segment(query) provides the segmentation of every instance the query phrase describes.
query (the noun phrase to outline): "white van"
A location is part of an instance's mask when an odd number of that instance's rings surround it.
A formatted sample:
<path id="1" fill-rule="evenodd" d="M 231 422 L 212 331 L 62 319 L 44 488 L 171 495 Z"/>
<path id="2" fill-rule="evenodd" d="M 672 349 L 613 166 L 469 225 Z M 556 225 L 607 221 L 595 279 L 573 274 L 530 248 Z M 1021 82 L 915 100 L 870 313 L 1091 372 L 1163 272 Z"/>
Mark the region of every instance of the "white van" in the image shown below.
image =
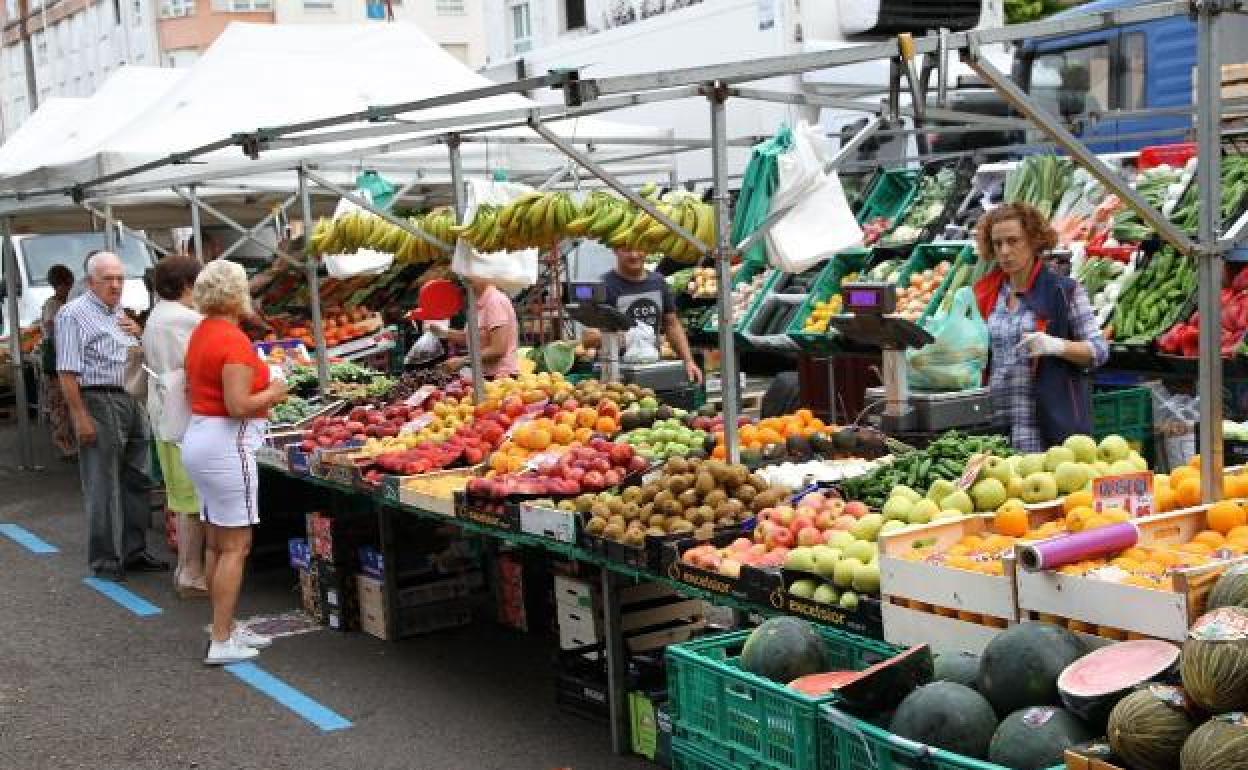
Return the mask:
<path id="1" fill-rule="evenodd" d="M 47 281 L 47 272 L 54 266 L 60 264 L 69 268 L 75 277 L 76 287 L 82 284 L 86 254 L 106 248 L 103 232 L 82 232 L 78 233 L 15 235 L 13 239 L 20 276 L 18 283 L 20 327 L 24 328 L 39 322 L 44 304 L 54 291 Z M 127 278 L 123 289 L 122 306 L 140 312 L 148 308 L 150 299 L 143 282 L 143 274 L 155 264 L 150 249 L 141 241 L 124 232 L 119 236 L 118 253 L 122 260 Z M 0 264 L 0 311 L 5 317 L 0 334 L 8 335 L 8 309 L 5 285 L 3 279 L 3 264 Z"/>

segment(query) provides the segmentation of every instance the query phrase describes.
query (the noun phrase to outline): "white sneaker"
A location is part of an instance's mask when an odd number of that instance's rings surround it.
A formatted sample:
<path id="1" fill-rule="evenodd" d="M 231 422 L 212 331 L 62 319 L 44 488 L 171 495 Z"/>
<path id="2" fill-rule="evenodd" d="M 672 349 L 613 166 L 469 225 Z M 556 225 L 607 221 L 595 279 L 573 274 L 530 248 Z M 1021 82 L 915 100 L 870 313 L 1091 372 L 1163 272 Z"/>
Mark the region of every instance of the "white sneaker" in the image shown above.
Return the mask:
<path id="1" fill-rule="evenodd" d="M 241 662 L 253 659 L 259 655 L 259 651 L 238 641 L 234 636 L 224 642 L 210 641 L 204 662 L 207 665 L 221 665 Z"/>
<path id="2" fill-rule="evenodd" d="M 257 649 L 263 649 L 272 645 L 272 638 L 252 631 L 244 626 L 240 625 L 236 625 L 233 629 L 231 639 L 243 645 Z"/>

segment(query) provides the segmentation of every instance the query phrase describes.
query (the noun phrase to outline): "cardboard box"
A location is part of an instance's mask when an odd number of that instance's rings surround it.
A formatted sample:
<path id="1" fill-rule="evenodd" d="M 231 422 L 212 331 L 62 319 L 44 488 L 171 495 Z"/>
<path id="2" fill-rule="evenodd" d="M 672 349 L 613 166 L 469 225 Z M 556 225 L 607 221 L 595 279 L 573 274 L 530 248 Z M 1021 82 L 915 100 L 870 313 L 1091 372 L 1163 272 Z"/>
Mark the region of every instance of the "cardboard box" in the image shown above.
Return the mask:
<path id="1" fill-rule="evenodd" d="M 358 627 L 359 619 L 357 593 L 354 586 L 354 576 L 342 567 L 314 558 L 314 569 L 317 581 L 319 598 L 325 612 L 324 620 L 330 628 L 343 631 L 353 630 Z"/>
<path id="2" fill-rule="evenodd" d="M 321 604 L 318 586 L 315 573 L 309 567 L 298 570 L 302 608 L 309 616 L 321 623 L 327 622 L 323 605 Z"/>
<path id="3" fill-rule="evenodd" d="M 1104 744 L 1094 744 L 1090 746 L 1083 746 L 1067 749 L 1064 757 L 1066 770 L 1129 770 L 1112 761 L 1112 754 L 1108 746 Z"/>
<path id="4" fill-rule="evenodd" d="M 463 575 L 399 588 L 397 592 L 396 603 L 400 609 L 424 605 L 466 596 L 483 583 L 478 572 L 475 576 Z M 362 574 L 356 576 L 359 604 L 362 610 L 365 606 L 385 608 L 384 581 Z"/>
<path id="5" fill-rule="evenodd" d="M 471 623 L 474 617 L 474 609 L 471 599 L 457 599 L 448 601 L 400 609 L 395 624 L 394 639 L 401 639 L 432 632 L 465 626 Z M 361 607 L 359 619 L 361 630 L 380 639 L 387 640 L 391 639 L 386 630 L 386 615 L 383 607 Z"/>

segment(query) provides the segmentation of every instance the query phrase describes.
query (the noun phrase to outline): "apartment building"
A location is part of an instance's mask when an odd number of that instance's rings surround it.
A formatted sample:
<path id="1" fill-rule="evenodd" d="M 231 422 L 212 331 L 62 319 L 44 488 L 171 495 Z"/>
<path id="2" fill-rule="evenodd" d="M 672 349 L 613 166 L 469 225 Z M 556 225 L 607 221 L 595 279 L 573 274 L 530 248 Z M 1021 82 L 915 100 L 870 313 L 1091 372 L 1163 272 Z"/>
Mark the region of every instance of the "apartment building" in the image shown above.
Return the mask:
<path id="1" fill-rule="evenodd" d="M 476 68 L 484 63 L 487 54 L 483 0 L 273 0 L 276 24 L 360 23 L 367 20 L 386 21 L 415 24 L 432 39 L 469 66 Z"/>

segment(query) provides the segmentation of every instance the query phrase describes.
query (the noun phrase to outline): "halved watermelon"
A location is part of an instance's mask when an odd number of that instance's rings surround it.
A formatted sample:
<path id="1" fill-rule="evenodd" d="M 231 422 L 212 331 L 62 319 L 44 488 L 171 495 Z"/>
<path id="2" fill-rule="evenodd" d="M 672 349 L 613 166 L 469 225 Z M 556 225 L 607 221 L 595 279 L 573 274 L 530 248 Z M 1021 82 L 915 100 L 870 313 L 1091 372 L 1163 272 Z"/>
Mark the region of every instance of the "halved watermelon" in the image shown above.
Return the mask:
<path id="1" fill-rule="evenodd" d="M 859 714 L 872 715 L 893 709 L 914 689 L 930 682 L 933 668 L 930 650 L 926 645 L 919 645 L 859 672 L 836 671 L 803 676 L 789 683 L 788 687 L 813 697 L 835 692 L 839 694 L 842 708 Z"/>
<path id="2" fill-rule="evenodd" d="M 1057 681 L 1060 696 L 1067 709 L 1096 728 L 1103 728 L 1113 707 L 1142 683 L 1153 681 L 1168 681 L 1174 679 L 1180 657 L 1180 648 L 1170 643 L 1156 640 L 1131 640 L 1112 644 L 1093 651 L 1070 664 L 1062 672 Z"/>
<path id="3" fill-rule="evenodd" d="M 789 683 L 788 687 L 811 697 L 821 697 L 839 689 L 846 684 L 855 680 L 862 676 L 863 672 L 853 671 L 835 671 L 807 675 L 799 678 Z"/>

